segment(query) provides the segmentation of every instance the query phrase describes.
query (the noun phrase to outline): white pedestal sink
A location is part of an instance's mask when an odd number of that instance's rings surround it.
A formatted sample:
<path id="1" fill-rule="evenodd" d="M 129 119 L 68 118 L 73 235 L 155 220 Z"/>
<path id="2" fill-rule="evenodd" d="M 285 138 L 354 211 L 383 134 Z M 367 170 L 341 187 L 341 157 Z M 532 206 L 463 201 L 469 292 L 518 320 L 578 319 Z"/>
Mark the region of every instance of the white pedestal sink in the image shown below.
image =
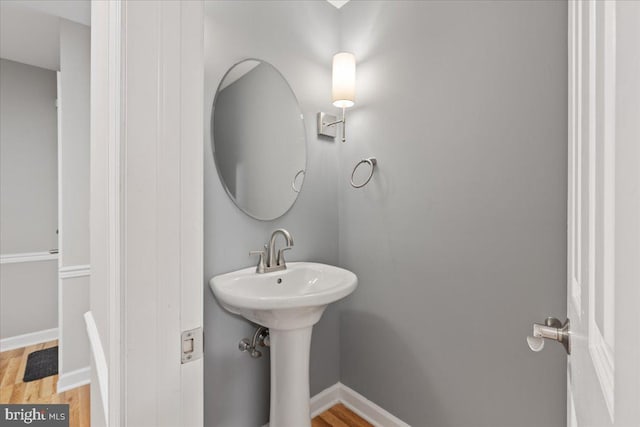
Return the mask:
<path id="1" fill-rule="evenodd" d="M 357 276 L 351 272 L 337 267 L 316 263 L 296 262 L 287 264 L 287 269 L 271 273 L 257 274 L 254 267 L 216 276 L 210 280 L 210 286 L 221 305 L 230 312 L 241 315 L 251 321 L 269 328 L 271 344 L 271 382 L 270 427 L 310 427 L 309 390 L 309 357 L 312 328 L 320 319 L 327 305 L 351 294 L 357 286 Z"/>

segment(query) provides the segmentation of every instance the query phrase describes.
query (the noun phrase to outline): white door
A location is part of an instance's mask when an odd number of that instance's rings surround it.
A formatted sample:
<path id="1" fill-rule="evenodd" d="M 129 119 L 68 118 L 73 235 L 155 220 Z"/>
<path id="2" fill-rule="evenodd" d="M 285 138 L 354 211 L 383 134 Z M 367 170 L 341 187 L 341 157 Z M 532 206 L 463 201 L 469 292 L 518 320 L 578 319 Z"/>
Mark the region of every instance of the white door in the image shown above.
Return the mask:
<path id="1" fill-rule="evenodd" d="M 640 1 L 579 0 L 569 2 L 569 117 L 568 268 L 567 315 L 571 322 L 571 354 L 568 359 L 568 375 L 567 411 L 568 425 L 574 427 L 640 426 L 640 262 Z"/>

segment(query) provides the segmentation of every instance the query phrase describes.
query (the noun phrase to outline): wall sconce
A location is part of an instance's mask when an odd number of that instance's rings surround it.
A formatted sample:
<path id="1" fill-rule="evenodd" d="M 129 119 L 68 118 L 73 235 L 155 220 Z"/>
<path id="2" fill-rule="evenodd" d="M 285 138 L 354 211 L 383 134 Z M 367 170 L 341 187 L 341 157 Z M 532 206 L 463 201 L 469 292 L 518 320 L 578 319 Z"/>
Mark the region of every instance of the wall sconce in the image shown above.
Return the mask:
<path id="1" fill-rule="evenodd" d="M 345 110 L 355 104 L 355 72 L 356 67 L 354 54 L 346 52 L 342 52 L 334 55 L 333 59 L 332 76 L 332 95 L 333 105 L 342 109 L 342 120 L 337 120 L 337 116 L 322 112 L 317 114 L 317 134 L 335 138 L 337 125 L 342 122 L 342 141 L 346 142 L 346 131 Z"/>

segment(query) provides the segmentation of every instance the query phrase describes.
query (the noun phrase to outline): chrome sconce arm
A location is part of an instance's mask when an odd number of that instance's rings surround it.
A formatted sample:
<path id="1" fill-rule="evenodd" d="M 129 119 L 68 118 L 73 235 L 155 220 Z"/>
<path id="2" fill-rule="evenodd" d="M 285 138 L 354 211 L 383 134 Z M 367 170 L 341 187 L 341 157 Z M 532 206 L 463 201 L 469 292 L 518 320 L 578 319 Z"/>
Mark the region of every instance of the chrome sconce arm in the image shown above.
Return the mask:
<path id="1" fill-rule="evenodd" d="M 342 108 L 342 119 L 338 120 L 336 116 L 326 113 L 321 112 L 317 114 L 317 127 L 318 125 L 317 134 L 320 135 L 335 138 L 336 134 L 336 128 L 338 124 L 342 123 L 342 142 L 346 142 L 346 116 L 345 112 L 346 108 Z"/>

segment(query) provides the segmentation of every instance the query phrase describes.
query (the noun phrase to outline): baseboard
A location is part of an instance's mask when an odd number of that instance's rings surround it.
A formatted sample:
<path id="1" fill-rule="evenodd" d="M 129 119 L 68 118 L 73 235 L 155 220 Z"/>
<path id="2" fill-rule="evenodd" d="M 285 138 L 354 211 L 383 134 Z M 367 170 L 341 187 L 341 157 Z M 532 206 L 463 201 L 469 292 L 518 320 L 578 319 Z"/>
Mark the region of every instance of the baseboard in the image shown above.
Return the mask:
<path id="1" fill-rule="evenodd" d="M 320 414 L 338 403 L 342 403 L 348 408 L 375 427 L 410 427 L 409 425 L 347 386 L 339 382 L 312 397 L 310 401 L 310 410 L 312 418 Z M 264 427 L 270 427 L 266 423 Z"/>
<path id="2" fill-rule="evenodd" d="M 88 384 L 91 382 L 91 372 L 90 367 L 86 367 L 80 369 L 65 373 L 59 375 L 57 385 L 57 393 L 61 393 L 68 390 Z"/>
<path id="3" fill-rule="evenodd" d="M 337 383 L 340 385 L 340 402 L 367 421 L 376 427 L 409 427 L 411 426 L 393 415 L 384 409 L 355 391 L 341 383 Z"/>
<path id="4" fill-rule="evenodd" d="M 310 401 L 310 410 L 312 418 L 318 415 L 340 402 L 341 390 L 342 384 L 339 382 L 313 396 Z"/>
<path id="5" fill-rule="evenodd" d="M 5 338 L 0 340 L 0 352 L 16 349 L 54 340 L 58 339 L 59 335 L 58 328 L 49 329 L 12 337 Z"/>

